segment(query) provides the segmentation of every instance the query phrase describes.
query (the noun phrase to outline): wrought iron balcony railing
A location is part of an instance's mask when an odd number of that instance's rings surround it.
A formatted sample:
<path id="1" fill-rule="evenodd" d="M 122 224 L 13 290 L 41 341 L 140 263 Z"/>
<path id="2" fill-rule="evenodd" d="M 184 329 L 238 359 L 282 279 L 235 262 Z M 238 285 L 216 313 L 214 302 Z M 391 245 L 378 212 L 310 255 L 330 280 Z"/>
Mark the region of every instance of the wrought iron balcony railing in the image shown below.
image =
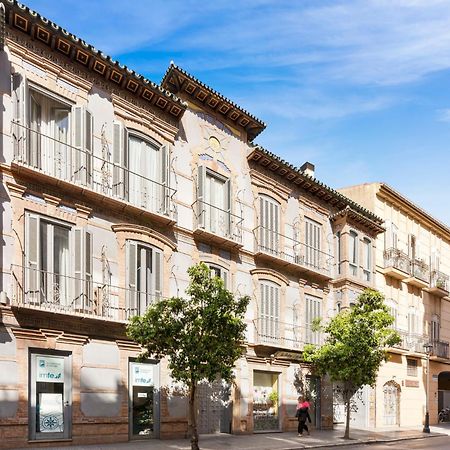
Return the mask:
<path id="1" fill-rule="evenodd" d="M 229 211 L 225 210 L 201 200 L 197 200 L 192 206 L 194 213 L 195 221 L 194 225 L 196 229 L 200 229 L 207 232 L 238 243 L 242 243 L 242 228 L 243 218 L 237 215 L 233 214 Z"/>
<path id="2" fill-rule="evenodd" d="M 62 314 L 88 316 L 95 318 L 100 318 L 118 321 L 125 321 L 133 316 L 143 314 L 152 303 L 162 299 L 160 295 L 132 289 L 121 288 L 110 284 L 94 281 L 88 277 L 81 278 L 13 265 L 11 269 L 12 275 L 12 306 L 38 309 Z"/>
<path id="3" fill-rule="evenodd" d="M 410 273 L 410 260 L 407 254 L 396 248 L 390 248 L 384 251 L 384 267 L 387 268 L 392 267 L 406 273 Z"/>
<path id="4" fill-rule="evenodd" d="M 15 163 L 51 177 L 91 190 L 102 195 L 126 202 L 134 206 L 159 215 L 174 218 L 174 205 L 173 198 L 176 192 L 166 184 L 147 177 L 111 161 L 111 156 L 109 150 L 102 150 L 102 158 L 93 153 L 35 131 L 29 128 L 14 122 L 13 127 L 14 149 L 14 159 Z M 165 175 L 160 173 L 157 178 L 161 179 Z"/>
<path id="5" fill-rule="evenodd" d="M 437 340 L 433 340 L 432 343 L 433 347 L 432 354 L 435 356 L 442 358 L 449 359 L 449 343 L 445 341 Z"/>
<path id="6" fill-rule="evenodd" d="M 333 275 L 334 261 L 334 257 L 330 254 L 295 239 L 286 236 L 264 227 L 260 226 L 254 229 L 255 245 L 257 253 L 263 253 L 283 260 L 320 274 L 331 277 Z"/>
<path id="7" fill-rule="evenodd" d="M 408 351 L 419 353 L 425 353 L 424 345 L 429 342 L 429 337 L 426 335 L 418 333 L 411 333 L 407 331 L 398 329 L 396 331 L 398 332 L 401 338 L 401 342 L 395 346 Z"/>
<path id="8" fill-rule="evenodd" d="M 442 272 L 436 270 L 432 270 L 431 272 L 430 281 L 430 288 L 435 288 L 440 289 L 447 292 L 450 292 L 450 287 L 449 276 L 446 274 Z"/>
<path id="9" fill-rule="evenodd" d="M 416 259 L 412 261 L 411 262 L 410 274 L 414 277 L 426 283 L 428 283 L 430 280 L 429 266 L 421 260 L 420 259 Z"/>
<path id="10" fill-rule="evenodd" d="M 323 343 L 323 333 L 317 331 L 313 331 L 311 326 L 302 326 L 291 323 L 288 323 L 268 318 L 259 318 L 254 320 L 253 319 L 255 334 L 255 344 L 264 345 L 289 349 L 302 350 L 306 344 L 310 344 L 319 345 Z"/>

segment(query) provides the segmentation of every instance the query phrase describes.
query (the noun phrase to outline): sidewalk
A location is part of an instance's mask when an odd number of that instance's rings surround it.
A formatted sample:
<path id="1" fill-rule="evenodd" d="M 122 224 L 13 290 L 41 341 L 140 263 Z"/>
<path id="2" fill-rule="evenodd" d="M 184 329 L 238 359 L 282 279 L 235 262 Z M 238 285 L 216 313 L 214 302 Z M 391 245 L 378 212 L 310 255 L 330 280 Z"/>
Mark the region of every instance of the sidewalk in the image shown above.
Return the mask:
<path id="1" fill-rule="evenodd" d="M 292 450 L 308 448 L 335 448 L 341 446 L 379 442 L 380 443 L 413 439 L 430 438 L 447 434 L 450 435 L 450 426 L 431 427 L 431 434 L 423 433 L 421 429 L 374 430 L 350 430 L 351 440 L 343 440 L 344 429 L 340 426 L 334 430 L 315 431 L 309 436 L 298 437 L 296 433 L 291 432 L 258 434 L 239 436 L 226 434 L 202 435 L 199 442 L 201 450 Z M 84 446 L 50 447 L 53 448 L 85 450 L 190 450 L 190 443 L 188 439 L 166 440 L 156 440 L 135 441 L 117 444 L 111 444 Z"/>

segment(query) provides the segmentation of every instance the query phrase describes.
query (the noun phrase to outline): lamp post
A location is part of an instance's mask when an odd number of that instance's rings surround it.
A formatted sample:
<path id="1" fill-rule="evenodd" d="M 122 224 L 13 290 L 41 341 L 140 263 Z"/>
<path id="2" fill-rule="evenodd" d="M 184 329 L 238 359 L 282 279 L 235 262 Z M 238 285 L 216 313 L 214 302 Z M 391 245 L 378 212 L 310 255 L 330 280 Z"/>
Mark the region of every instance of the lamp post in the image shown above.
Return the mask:
<path id="1" fill-rule="evenodd" d="M 425 420 L 423 430 L 424 433 L 430 433 L 429 420 L 429 387 L 430 365 L 430 356 L 433 349 L 433 347 L 432 343 L 428 342 L 429 343 L 424 344 L 424 348 L 427 358 L 427 365 L 426 388 L 426 407 Z"/>

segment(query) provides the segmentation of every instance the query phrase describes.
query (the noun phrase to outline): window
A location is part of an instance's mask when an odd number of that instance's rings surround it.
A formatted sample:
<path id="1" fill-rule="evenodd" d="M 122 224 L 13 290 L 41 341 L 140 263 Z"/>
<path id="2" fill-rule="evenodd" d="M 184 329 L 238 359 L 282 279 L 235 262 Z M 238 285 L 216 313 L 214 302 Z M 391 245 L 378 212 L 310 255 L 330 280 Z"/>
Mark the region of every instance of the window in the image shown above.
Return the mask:
<path id="1" fill-rule="evenodd" d="M 320 344 L 320 332 L 312 330 L 315 319 L 321 318 L 321 299 L 316 297 L 306 296 L 305 301 L 305 318 L 306 334 L 306 338 L 305 342 L 311 344 Z"/>
<path id="2" fill-rule="evenodd" d="M 371 259 L 372 257 L 371 246 L 371 242 L 368 238 L 364 238 L 363 241 L 363 270 L 364 280 L 366 281 L 370 281 L 371 279 L 372 263 Z"/>
<path id="3" fill-rule="evenodd" d="M 351 230 L 349 234 L 349 256 L 350 274 L 354 276 L 357 276 L 358 270 L 358 235 L 355 231 Z"/>
<path id="4" fill-rule="evenodd" d="M 280 204 L 270 197 L 262 196 L 260 198 L 260 208 L 259 231 L 259 250 L 267 253 L 278 254 L 279 249 L 280 209 Z"/>
<path id="5" fill-rule="evenodd" d="M 92 287 L 92 241 L 91 234 L 84 229 L 75 227 L 27 212 L 25 216 L 25 284 L 26 301 L 44 306 L 57 306 L 82 311 L 91 310 L 93 306 Z"/>
<path id="6" fill-rule="evenodd" d="M 206 230 L 224 237 L 229 237 L 231 234 L 231 180 L 216 174 L 203 166 L 199 166 L 198 171 L 198 225 Z"/>
<path id="7" fill-rule="evenodd" d="M 13 74 L 13 85 L 15 104 L 15 124 L 14 128 L 15 146 L 15 157 L 20 161 L 49 175 L 86 186 L 92 184 L 93 118 L 90 112 L 83 106 L 73 105 L 56 95 L 46 91 L 38 86 L 29 85 L 25 77 L 19 74 Z"/>
<path id="8" fill-rule="evenodd" d="M 417 258 L 416 251 L 416 238 L 414 235 L 410 234 L 409 236 L 408 234 L 408 255 L 412 262 L 413 261 Z"/>
<path id="9" fill-rule="evenodd" d="M 133 241 L 127 241 L 126 246 L 126 262 L 127 304 L 126 308 L 129 316 L 144 314 L 148 307 L 162 296 L 163 264 L 163 255 L 161 250 Z"/>
<path id="10" fill-rule="evenodd" d="M 341 302 L 336 302 L 336 313 L 338 314 L 340 313 L 342 309 L 342 305 Z"/>
<path id="11" fill-rule="evenodd" d="M 221 267 L 216 265 L 208 264 L 209 269 L 210 268 L 212 276 L 215 276 L 220 278 L 223 280 L 225 289 L 228 289 L 228 271 Z"/>
<path id="12" fill-rule="evenodd" d="M 390 326 L 394 329 L 397 329 L 398 327 L 398 307 L 397 302 L 396 302 L 392 299 L 388 299 L 386 302 L 387 305 L 390 313 L 394 319 L 394 321 L 392 325 Z"/>
<path id="13" fill-rule="evenodd" d="M 337 264 L 337 270 L 338 274 L 341 274 L 342 272 L 341 266 L 342 260 L 342 247 L 341 249 L 342 241 L 341 233 L 339 230 L 336 234 L 336 240 L 337 240 L 336 244 Z"/>
<path id="14" fill-rule="evenodd" d="M 112 170 L 112 194 L 116 197 L 126 200 L 134 205 L 151 211 L 167 215 L 169 211 L 169 151 L 168 146 L 159 144 L 138 132 L 127 130 L 121 122 L 115 121 L 113 125 Z"/>
<path id="15" fill-rule="evenodd" d="M 279 325 L 280 301 L 280 287 L 274 283 L 268 281 L 260 282 L 260 310 L 259 327 L 260 337 L 266 342 L 273 342 L 277 340 L 279 336 Z"/>
<path id="16" fill-rule="evenodd" d="M 392 248 L 397 249 L 398 243 L 398 228 L 395 224 L 390 221 L 386 221 L 386 231 L 384 235 L 385 241 L 385 250 L 391 249 Z"/>
<path id="17" fill-rule="evenodd" d="M 306 264 L 315 268 L 320 268 L 321 242 L 321 225 L 311 219 L 305 218 L 305 264 Z"/>
<path id="18" fill-rule="evenodd" d="M 439 341 L 440 337 L 440 319 L 438 315 L 433 315 L 432 319 L 430 323 L 430 334 L 431 340 L 432 342 L 437 341 Z"/>
<path id="19" fill-rule="evenodd" d="M 414 306 L 410 306 L 408 312 L 408 332 L 410 335 L 414 335 L 418 333 L 419 333 L 419 319 L 418 315 Z"/>
<path id="20" fill-rule="evenodd" d="M 407 376 L 416 377 L 417 377 L 417 360 L 415 359 L 407 358 Z"/>

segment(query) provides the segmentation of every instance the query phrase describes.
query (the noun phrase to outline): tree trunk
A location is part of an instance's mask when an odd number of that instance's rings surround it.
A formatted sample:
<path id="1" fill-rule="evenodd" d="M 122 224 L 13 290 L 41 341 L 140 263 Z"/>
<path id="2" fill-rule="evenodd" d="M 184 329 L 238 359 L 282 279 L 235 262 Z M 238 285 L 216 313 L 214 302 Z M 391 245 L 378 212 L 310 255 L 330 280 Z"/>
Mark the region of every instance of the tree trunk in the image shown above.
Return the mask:
<path id="1" fill-rule="evenodd" d="M 344 435 L 344 439 L 350 439 L 349 433 L 350 423 L 350 415 L 351 411 L 350 408 L 351 398 L 351 394 L 347 391 L 345 396 L 346 412 L 346 426 Z"/>
<path id="2" fill-rule="evenodd" d="M 191 450 L 199 450 L 198 440 L 199 441 L 198 435 L 197 424 L 197 416 L 195 406 L 195 399 L 197 383 L 193 381 L 190 387 L 189 400 L 189 412 L 190 424 L 191 446 Z"/>

